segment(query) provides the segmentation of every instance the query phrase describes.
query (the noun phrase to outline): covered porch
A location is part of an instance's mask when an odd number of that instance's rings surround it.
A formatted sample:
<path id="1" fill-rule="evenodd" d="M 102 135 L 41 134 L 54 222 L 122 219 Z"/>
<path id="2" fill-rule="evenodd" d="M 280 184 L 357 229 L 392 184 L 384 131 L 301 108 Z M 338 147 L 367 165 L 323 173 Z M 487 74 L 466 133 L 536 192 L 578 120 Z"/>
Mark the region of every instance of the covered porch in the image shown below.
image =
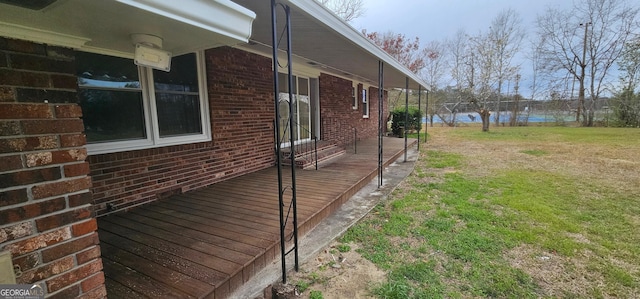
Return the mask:
<path id="1" fill-rule="evenodd" d="M 178 195 L 122 213 L 117 213 L 98 219 L 99 234 L 108 293 L 110 298 L 129 298 L 133 297 L 156 298 L 226 298 L 268 264 L 278 257 L 280 252 L 277 169 L 274 167 L 235 178 L 201 189 Z M 358 153 L 349 152 L 316 170 L 299 170 L 296 174 L 299 234 L 304 235 L 377 176 L 378 139 L 358 141 Z M 397 138 L 383 138 L 383 159 L 385 167 L 404 154 L 405 139 Z M 415 145 L 415 140 L 410 140 L 409 146 Z M 293 227 L 287 227 L 288 236 Z M 291 179 L 285 179 L 286 186 Z"/>

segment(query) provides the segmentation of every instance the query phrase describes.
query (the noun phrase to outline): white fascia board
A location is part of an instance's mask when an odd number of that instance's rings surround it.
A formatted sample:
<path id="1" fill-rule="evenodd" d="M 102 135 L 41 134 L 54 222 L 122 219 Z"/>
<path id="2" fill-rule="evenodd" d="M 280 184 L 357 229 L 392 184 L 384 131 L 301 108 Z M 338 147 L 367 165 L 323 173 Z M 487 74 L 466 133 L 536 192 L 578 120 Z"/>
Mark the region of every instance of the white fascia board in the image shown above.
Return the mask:
<path id="1" fill-rule="evenodd" d="M 177 1 L 155 0 L 115 0 L 118 2 L 125 4 L 159 15 L 175 20 L 225 36 L 229 37 L 239 42 L 248 42 L 252 29 L 252 23 L 256 16 L 254 12 L 228 0 L 183 0 Z"/>
<path id="2" fill-rule="evenodd" d="M 90 39 L 61 33 L 29 27 L 0 21 L 0 36 L 4 36 L 12 38 L 26 40 L 41 43 L 79 49 L 85 44 L 92 40 Z"/>
<path id="3" fill-rule="evenodd" d="M 386 64 L 396 69 L 404 74 L 411 79 L 424 87 L 428 86 L 425 82 L 389 54 L 376 45 L 374 42 L 367 38 L 360 32 L 344 21 L 320 4 L 313 0 L 286 0 L 290 5 L 298 8 L 327 26 L 346 38 L 350 40 L 365 51 L 377 57 Z"/>

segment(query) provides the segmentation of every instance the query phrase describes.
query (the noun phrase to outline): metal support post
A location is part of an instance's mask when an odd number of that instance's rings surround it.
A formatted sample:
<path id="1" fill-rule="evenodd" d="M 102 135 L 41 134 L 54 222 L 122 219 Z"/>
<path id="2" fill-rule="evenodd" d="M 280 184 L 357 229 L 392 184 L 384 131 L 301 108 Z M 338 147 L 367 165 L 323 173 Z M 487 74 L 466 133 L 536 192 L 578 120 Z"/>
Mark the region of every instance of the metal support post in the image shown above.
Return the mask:
<path id="1" fill-rule="evenodd" d="M 418 134 L 417 149 L 419 153 L 420 147 L 420 135 L 422 124 L 422 119 L 419 120 Z M 421 85 L 419 85 L 418 92 L 418 111 L 420 111 L 421 105 L 421 94 L 422 90 L 421 89 Z"/>
<path id="2" fill-rule="evenodd" d="M 282 165 L 281 161 L 282 155 L 281 148 L 280 111 L 279 107 L 278 52 L 277 15 L 276 10 L 278 5 L 275 0 L 271 0 L 272 36 L 273 73 L 275 113 L 275 133 L 276 159 L 278 179 L 279 201 L 280 241 L 281 256 L 282 276 L 283 283 L 286 284 L 287 280 L 286 274 L 287 270 L 286 263 L 286 257 L 289 252 L 286 251 L 286 237 L 285 233 L 288 220 L 288 212 L 286 218 L 284 210 L 285 205 L 284 198 L 284 192 L 289 187 L 284 187 Z M 294 242 L 293 249 L 295 252 L 295 268 L 297 272 L 299 268 L 298 261 L 297 215 L 296 207 L 295 168 L 295 147 L 292 139 L 291 140 L 291 151 L 290 155 L 292 168 L 292 186 L 291 184 L 292 196 L 291 203 L 289 207 L 289 211 L 293 210 L 293 236 Z M 287 44 L 288 63 L 289 67 L 288 71 L 289 89 L 289 98 L 293 100 L 291 89 L 292 84 L 291 67 L 291 42 L 290 19 L 290 10 L 288 6 L 283 6 L 286 14 Z M 289 118 L 289 125 L 290 135 L 293 139 L 292 129 L 293 123 Z M 292 104 L 290 99 L 289 117 L 292 115 L 291 108 Z"/>
<path id="3" fill-rule="evenodd" d="M 428 114 L 429 96 L 429 91 L 427 88 L 426 93 L 426 101 L 425 112 L 425 116 L 429 115 Z M 428 135 L 428 125 L 425 117 L 425 143 L 427 143 Z"/>
<path id="4" fill-rule="evenodd" d="M 381 187 L 383 184 L 383 138 L 384 130 L 386 126 L 386 121 L 383 121 L 383 108 L 384 100 L 383 102 L 384 94 L 384 63 L 381 61 L 379 61 L 378 87 L 378 88 L 378 96 L 379 100 L 378 111 L 378 122 L 379 120 L 378 129 L 378 187 Z"/>
<path id="5" fill-rule="evenodd" d="M 406 77 L 405 99 L 405 112 L 404 133 L 404 162 L 407 162 L 408 137 L 409 112 L 408 105 L 409 93 L 408 95 L 409 87 L 409 79 L 410 78 Z"/>

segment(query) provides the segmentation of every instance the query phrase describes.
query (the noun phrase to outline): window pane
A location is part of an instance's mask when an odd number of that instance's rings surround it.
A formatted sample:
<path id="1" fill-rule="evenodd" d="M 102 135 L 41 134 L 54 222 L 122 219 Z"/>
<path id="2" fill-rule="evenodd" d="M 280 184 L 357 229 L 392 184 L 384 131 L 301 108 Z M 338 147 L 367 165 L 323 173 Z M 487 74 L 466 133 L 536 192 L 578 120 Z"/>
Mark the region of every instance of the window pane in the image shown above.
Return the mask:
<path id="1" fill-rule="evenodd" d="M 279 122 L 279 126 L 280 132 L 281 142 L 289 142 L 290 138 L 289 131 L 289 102 L 288 93 L 279 93 L 279 115 L 280 113 Z"/>
<path id="2" fill-rule="evenodd" d="M 369 114 L 368 108 L 369 109 L 367 94 L 367 90 L 365 89 L 362 90 L 363 115 L 364 116 L 368 116 Z"/>
<path id="3" fill-rule="evenodd" d="M 288 93 L 288 78 L 287 74 L 283 73 L 278 73 L 279 88 L 279 92 L 286 93 Z M 292 76 L 293 84 L 292 92 L 293 94 L 297 93 L 296 86 L 296 76 Z"/>
<path id="4" fill-rule="evenodd" d="M 310 117 L 310 105 L 308 96 L 299 96 L 297 101 L 298 105 L 299 113 L 300 139 L 302 140 L 311 138 Z"/>
<path id="5" fill-rule="evenodd" d="M 158 70 L 153 70 L 154 84 L 156 91 L 166 91 L 189 92 L 198 92 L 198 77 L 195 53 L 191 53 L 172 58 L 171 69 L 170 73 Z"/>
<path id="6" fill-rule="evenodd" d="M 309 80 L 305 78 L 299 78 L 299 85 L 298 87 L 300 96 L 301 95 L 308 96 L 309 94 Z"/>
<path id="7" fill-rule="evenodd" d="M 81 87 L 112 88 L 128 88 L 141 89 L 137 67 L 133 62 L 133 60 L 90 53 L 82 52 L 77 52 L 76 57 L 78 84 Z"/>
<path id="8" fill-rule="evenodd" d="M 143 99 L 137 66 L 129 59 L 82 52 L 76 52 L 77 76 L 78 80 L 80 105 L 83 111 L 83 120 L 88 143 L 146 139 L 146 132 L 144 120 Z"/>
<path id="9" fill-rule="evenodd" d="M 79 89 L 80 103 L 83 113 L 83 120 L 88 143 L 142 139 L 146 138 L 144 119 L 142 92 L 89 89 Z"/>
<path id="10" fill-rule="evenodd" d="M 191 95 L 167 93 L 156 93 L 156 102 L 158 119 L 159 133 L 161 137 L 173 136 L 191 134 L 202 134 L 202 125 L 200 111 L 200 103 L 198 95 Z"/>

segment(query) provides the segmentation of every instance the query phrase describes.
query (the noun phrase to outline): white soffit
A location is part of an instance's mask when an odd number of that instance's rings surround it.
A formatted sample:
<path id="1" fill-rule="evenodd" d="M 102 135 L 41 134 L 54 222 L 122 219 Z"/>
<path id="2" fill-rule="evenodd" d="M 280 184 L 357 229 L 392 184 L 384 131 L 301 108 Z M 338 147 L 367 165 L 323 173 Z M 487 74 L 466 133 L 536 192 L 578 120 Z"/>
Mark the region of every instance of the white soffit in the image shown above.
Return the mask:
<path id="1" fill-rule="evenodd" d="M 171 52 L 175 55 L 226 45 L 234 45 L 247 42 L 252 33 L 253 22 L 256 16 L 254 12 L 228 0 L 185 0 L 175 1 L 153 0 L 59 0 L 53 4 L 38 11 L 7 4 L 0 4 L 0 36 L 26 40 L 122 57 L 133 57 L 134 47 L 131 40 L 131 34 L 141 33 L 159 36 L 164 40 L 163 49 Z"/>
<path id="2" fill-rule="evenodd" d="M 257 17 L 255 13 L 229 0 L 183 0 L 177 1 L 155 0 L 116 0 L 116 1 L 178 21 L 232 38 L 240 42 L 247 42 L 251 35 L 252 21 Z"/>

